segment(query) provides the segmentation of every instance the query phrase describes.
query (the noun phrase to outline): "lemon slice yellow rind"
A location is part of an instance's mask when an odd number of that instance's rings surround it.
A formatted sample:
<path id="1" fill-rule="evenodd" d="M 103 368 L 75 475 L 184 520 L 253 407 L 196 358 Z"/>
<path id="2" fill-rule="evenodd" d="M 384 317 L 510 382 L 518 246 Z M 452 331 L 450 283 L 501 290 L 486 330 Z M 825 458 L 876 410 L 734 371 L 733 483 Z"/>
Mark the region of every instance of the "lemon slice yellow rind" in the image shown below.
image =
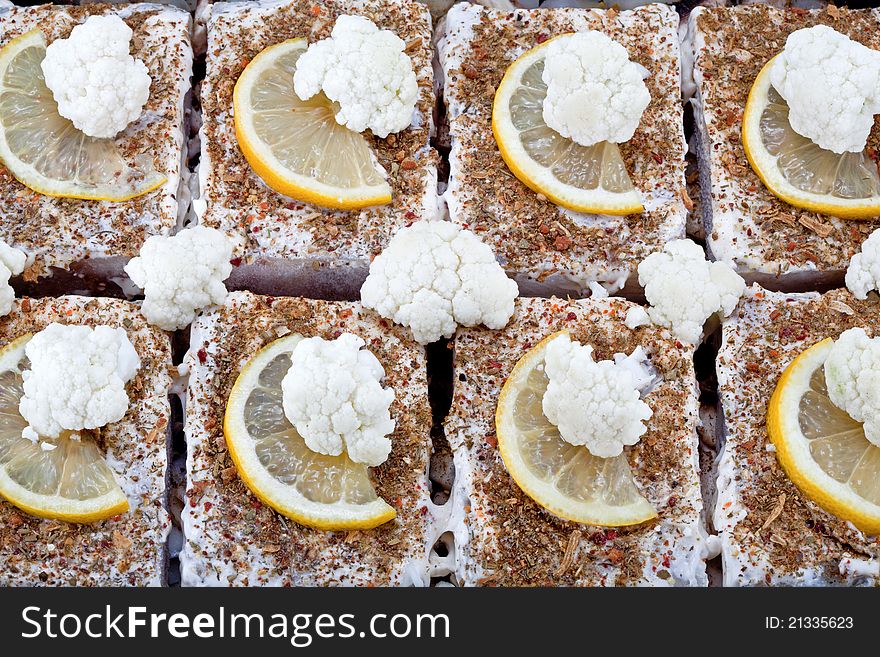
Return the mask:
<path id="1" fill-rule="evenodd" d="M 551 169 L 538 163 L 527 151 L 520 138 L 520 131 L 516 128 L 509 109 L 512 97 L 521 86 L 523 77 L 529 68 L 544 57 L 546 46 L 558 37 L 554 37 L 523 54 L 508 67 L 496 92 L 493 103 L 492 120 L 492 130 L 501 156 L 512 173 L 531 190 L 544 196 L 557 205 L 577 212 L 620 216 L 641 213 L 644 209 L 639 193 L 634 189 L 624 192 L 607 191 L 601 187 L 586 190 L 564 182 L 557 177 Z M 615 150 L 619 158 L 619 151 L 616 144 L 606 144 L 605 148 Z"/>
<path id="2" fill-rule="evenodd" d="M 28 514 L 37 517 L 73 523 L 93 523 L 125 513 L 129 510 L 129 503 L 121 488 L 117 485 L 103 495 L 87 499 L 70 499 L 57 494 L 53 495 L 37 493 L 23 486 L 8 475 L 5 460 L 0 459 L 0 496 L 11 504 Z M 17 371 L 24 356 L 24 349 L 31 336 L 27 334 L 17 338 L 0 350 L 0 373 Z M 0 408 L 0 412 L 8 416 L 18 414 L 16 408 Z M 3 428 L 7 431 L 17 430 L 6 421 Z M 24 441 L 18 428 L 19 435 L 14 437 Z M 22 429 L 25 423 L 22 418 L 20 425 Z M 4 395 L 4 401 L 9 401 Z"/>
<path id="3" fill-rule="evenodd" d="M 880 196 L 876 195 L 863 198 L 843 198 L 826 194 L 820 194 L 799 189 L 787 181 L 775 162 L 779 159 L 773 156 L 764 145 L 761 135 L 761 122 L 762 116 L 769 103 L 770 79 L 770 70 L 775 57 L 766 63 L 756 78 L 749 93 L 743 117 L 741 135 L 744 150 L 751 167 L 768 190 L 778 198 L 793 206 L 821 214 L 850 219 L 867 219 L 880 216 Z"/>
<path id="4" fill-rule="evenodd" d="M 800 425 L 799 410 L 801 399 L 810 389 L 810 379 L 823 365 L 834 342 L 830 337 L 802 352 L 784 371 L 769 402 L 766 423 L 769 437 L 776 450 L 777 457 L 786 474 L 801 491 L 826 511 L 840 518 L 848 521 L 869 535 L 880 534 L 880 506 L 860 496 L 846 483 L 837 480 L 824 471 L 812 456 L 808 440 L 804 435 Z"/>
<path id="5" fill-rule="evenodd" d="M 333 209 L 348 210 L 387 204 L 392 200 L 391 188 L 386 181 L 355 187 L 334 186 L 298 172 L 283 163 L 259 134 L 255 124 L 250 98 L 255 87 L 266 72 L 277 64 L 277 59 L 297 50 L 305 51 L 309 42 L 304 38 L 294 38 L 269 47 L 262 51 L 250 61 L 236 83 L 233 93 L 234 123 L 239 147 L 253 170 L 269 187 L 280 193 L 303 202 Z M 326 126 L 334 130 L 348 130 L 332 122 L 332 112 L 328 110 Z M 349 137 L 361 146 L 362 136 L 352 133 Z M 293 96 L 290 96 L 291 103 L 303 103 Z M 319 101 L 311 100 L 312 106 Z"/>
<path id="6" fill-rule="evenodd" d="M 80 524 L 94 523 L 126 513 L 129 509 L 129 503 L 121 489 L 87 501 L 69 501 L 59 497 L 35 494 L 10 479 L 4 470 L 0 469 L 0 496 L 29 515 L 42 518 Z"/>
<path id="7" fill-rule="evenodd" d="M 275 341 L 257 352 L 243 367 L 230 394 L 224 418 L 224 431 L 230 455 L 241 479 L 258 499 L 281 514 L 303 525 L 322 530 L 339 531 L 372 529 L 395 518 L 396 510 L 379 497 L 365 504 L 341 503 L 327 504 L 309 500 L 294 487 L 282 483 L 271 475 L 259 459 L 248 431 L 245 413 L 248 398 L 256 386 L 262 371 L 280 354 L 290 354 L 302 336 L 292 335 Z M 345 454 L 334 459 L 345 459 L 346 466 L 353 467 Z"/>
<path id="8" fill-rule="evenodd" d="M 600 459 L 589 454 L 585 447 L 562 447 L 578 454 L 577 458 L 582 463 L 603 468 L 602 472 L 611 471 L 625 474 L 621 478 L 627 503 L 616 506 L 603 499 L 595 497 L 591 500 L 577 499 L 562 492 L 555 482 L 545 477 L 537 476 L 524 458 L 520 440 L 521 433 L 515 418 L 518 396 L 531 385 L 529 380 L 543 364 L 546 345 L 559 334 L 554 334 L 543 340 L 520 359 L 505 383 L 500 394 L 495 418 L 499 452 L 511 477 L 524 493 L 545 509 L 557 517 L 583 524 L 610 527 L 638 525 L 656 518 L 658 514 L 652 505 L 636 490 L 626 456 L 622 455 L 609 459 Z M 535 417 L 534 423 L 548 425 L 550 421 Z M 562 443 L 562 438 L 557 435 L 552 439 Z M 549 476 L 559 476 L 555 473 Z"/>
<path id="9" fill-rule="evenodd" d="M 20 183 L 32 190 L 45 196 L 114 202 L 123 202 L 149 193 L 159 188 L 167 182 L 167 177 L 151 169 L 144 172 L 119 163 L 120 178 L 124 179 L 136 172 L 139 179 L 128 183 L 118 180 L 112 182 L 96 183 L 49 177 L 39 172 L 33 164 L 23 160 L 13 152 L 8 140 L 6 123 L 0 116 L 0 160 Z M 46 42 L 41 30 L 36 29 L 13 39 L 0 50 L 0 97 L 10 94 L 41 98 L 44 103 L 55 103 L 43 81 L 41 71 L 35 71 L 31 78 L 31 90 L 11 90 L 4 83 L 7 71 L 17 56 L 32 47 L 45 52 Z M 68 125 L 64 128 L 67 138 L 79 141 L 81 157 L 86 144 L 104 144 L 100 151 L 112 154 L 114 159 L 121 163 L 121 158 L 110 140 L 98 140 L 91 138 L 76 130 L 69 121 L 58 116 L 56 111 L 52 118 L 57 124 Z M 52 139 L 48 137 L 42 140 L 44 146 L 52 143 Z M 34 153 L 38 157 L 44 155 Z"/>

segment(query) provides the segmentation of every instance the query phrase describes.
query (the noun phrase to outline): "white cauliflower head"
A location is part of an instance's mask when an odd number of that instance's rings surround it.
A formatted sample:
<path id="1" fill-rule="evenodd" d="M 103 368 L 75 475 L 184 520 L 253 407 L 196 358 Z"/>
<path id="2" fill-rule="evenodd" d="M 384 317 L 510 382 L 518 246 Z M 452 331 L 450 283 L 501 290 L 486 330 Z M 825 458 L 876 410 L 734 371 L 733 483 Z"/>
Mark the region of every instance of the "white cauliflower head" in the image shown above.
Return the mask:
<path id="1" fill-rule="evenodd" d="M 851 259 L 845 275 L 845 282 L 847 287 L 857 299 L 865 300 L 869 292 L 880 289 L 880 229 L 873 232 L 862 244 L 860 253 L 855 254 Z"/>
<path id="2" fill-rule="evenodd" d="M 15 296 L 14 290 L 9 284 L 9 279 L 13 276 L 19 275 L 23 272 L 27 262 L 27 255 L 23 252 L 6 244 L 4 241 L 0 240 L 0 316 L 4 316 L 11 311 Z"/>
<path id="3" fill-rule="evenodd" d="M 864 432 L 869 441 L 880 447 L 880 337 L 869 338 L 863 328 L 853 328 L 842 333 L 834 343 L 824 364 L 824 370 L 829 397 L 833 403 L 855 420 L 863 423 Z"/>
<path id="4" fill-rule="evenodd" d="M 415 223 L 398 231 L 381 254 L 374 259 L 370 266 L 369 274 L 361 289 L 361 300 L 364 306 L 376 310 L 379 314 L 411 329 L 414 339 L 422 345 L 454 334 L 456 324 L 467 326 L 483 324 L 492 329 L 499 329 L 506 325 L 514 311 L 514 300 L 519 292 L 516 283 L 509 279 L 497 261 L 490 247 L 482 242 L 471 232 L 445 221 Z"/>
<path id="5" fill-rule="evenodd" d="M 23 393 L 19 405 L 20 413 L 29 424 L 22 435 L 33 440 L 39 436 L 53 438 L 65 430 L 95 429 L 120 420 L 126 413 L 129 401 L 124 385 L 135 376 L 140 366 L 138 355 L 123 329 L 101 325 L 93 327 L 52 323 L 32 337 L 24 349 L 31 365 L 23 373 Z"/>
<path id="6" fill-rule="evenodd" d="M 394 390 L 381 385 L 385 372 L 375 355 L 363 348 L 365 341 L 354 334 L 344 333 L 334 340 L 328 341 L 318 337 L 306 338 L 298 343 L 291 355 L 291 366 L 282 381 L 283 407 L 286 416 L 310 449 L 321 454 L 338 455 L 345 449 L 352 460 L 377 467 L 386 460 L 391 450 L 391 441 L 388 435 L 394 431 L 395 423 L 390 414 L 389 408 L 395 397 Z"/>
<path id="7" fill-rule="evenodd" d="M 643 80 L 643 69 L 631 61 L 625 48 L 602 32 L 586 31 L 556 38 L 546 46 L 547 51 L 542 79 L 548 86 L 543 105 L 543 119 L 550 128 L 584 146 L 589 146 L 604 141 L 622 143 L 631 139 L 650 100 L 650 94 Z"/>
<path id="8" fill-rule="evenodd" d="M 547 344 L 544 367 L 549 383 L 542 400 L 543 413 L 559 430 L 561 438 L 573 445 L 585 446 L 594 456 L 608 458 L 621 454 L 624 446 L 636 444 L 647 429 L 644 423 L 652 416 L 652 410 L 640 397 L 640 390 L 649 387 L 656 377 L 643 365 L 645 354 L 639 347 L 628 358 L 619 353 L 614 360 L 594 361 L 591 346 L 572 341 L 568 334 L 562 333 Z"/>
<path id="9" fill-rule="evenodd" d="M 294 90 L 301 99 L 306 100 L 322 91 L 330 99 L 338 103 L 340 108 L 335 118 L 338 123 L 358 132 L 370 129 L 376 137 L 384 138 L 390 133 L 402 131 L 410 125 L 418 94 L 417 82 L 410 57 L 405 53 L 406 44 L 390 30 L 381 30 L 369 19 L 359 16 L 342 15 L 337 18 L 330 38 L 311 44 L 306 52 L 298 59 L 294 76 Z"/>
<path id="10" fill-rule="evenodd" d="M 880 53 L 857 42 L 825 25 L 797 30 L 788 36 L 784 50 L 774 60 L 770 73 L 771 85 L 786 101 L 789 107 L 789 120 L 793 129 L 822 148 L 837 153 L 863 151 L 874 122 L 873 116 L 880 111 Z"/>
<path id="11" fill-rule="evenodd" d="M 654 323 L 671 329 L 675 337 L 692 344 L 699 342 L 704 324 L 709 317 L 716 313 L 726 316 L 732 312 L 747 287 L 743 278 L 724 262 L 707 262 L 702 248 L 688 239 L 668 241 L 661 252 L 652 253 L 638 265 L 639 283 L 645 290 L 645 296 L 650 305 L 647 312 Z"/>
<path id="12" fill-rule="evenodd" d="M 232 243 L 223 232 L 208 227 L 197 226 L 180 231 L 174 237 L 152 236 L 145 241 L 138 257 L 131 259 L 124 269 L 134 283 L 144 290 L 145 297 L 141 310 L 148 322 L 168 331 L 179 330 L 192 322 L 198 310 L 211 305 L 224 303 L 227 292 L 224 282 L 231 272 Z"/>
<path id="13" fill-rule="evenodd" d="M 151 79 L 144 63 L 133 58 L 129 52 L 132 30 L 117 15 L 95 16 L 74 27 L 68 38 L 56 40 L 47 47 L 45 57 L 41 65 L 47 86 L 52 92 L 60 114 L 70 120 L 77 129 L 90 136 L 100 138 L 111 138 L 139 117 L 149 97 Z"/>

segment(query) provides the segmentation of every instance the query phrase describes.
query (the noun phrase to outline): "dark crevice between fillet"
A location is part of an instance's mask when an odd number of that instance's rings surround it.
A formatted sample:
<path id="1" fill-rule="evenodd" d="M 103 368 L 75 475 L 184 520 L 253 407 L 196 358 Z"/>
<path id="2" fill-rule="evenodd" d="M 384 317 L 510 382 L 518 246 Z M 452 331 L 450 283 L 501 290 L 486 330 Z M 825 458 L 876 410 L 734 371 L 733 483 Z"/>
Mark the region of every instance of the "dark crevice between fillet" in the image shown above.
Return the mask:
<path id="1" fill-rule="evenodd" d="M 438 505 L 443 505 L 449 500 L 455 475 L 451 449 L 445 435 L 443 424 L 452 402 L 453 380 L 452 342 L 444 339 L 426 347 L 429 401 L 432 409 L 432 425 L 431 429 L 432 449 L 429 470 L 432 501 Z"/>
<path id="2" fill-rule="evenodd" d="M 447 504 L 451 495 L 455 477 L 455 470 L 452 451 L 446 438 L 443 423 L 451 407 L 453 392 L 453 344 L 451 340 L 444 339 L 426 346 L 426 351 L 429 399 L 432 411 L 431 444 L 431 454 L 428 474 L 432 501 L 439 506 Z M 432 547 L 432 553 L 440 557 L 447 557 L 452 549 L 451 533 L 447 532 Z M 441 582 L 451 582 L 452 573 L 431 577 L 430 586 L 436 586 Z"/>
<path id="3" fill-rule="evenodd" d="M 184 505 L 186 486 L 186 465 L 187 449 L 184 431 L 184 410 L 182 400 L 178 395 L 171 392 L 168 397 L 171 410 L 167 457 L 168 464 L 166 474 L 166 507 L 171 518 L 172 528 L 166 547 L 166 566 L 167 586 L 176 587 L 181 585 L 179 555 L 184 543 L 181 515 Z M 175 366 L 180 364 L 189 347 L 189 330 L 185 329 L 171 334 L 172 362 Z"/>
<path id="4" fill-rule="evenodd" d="M 26 282 L 20 275 L 11 279 L 10 284 L 19 298 L 27 297 L 34 298 L 57 297 L 67 295 L 77 295 L 108 298 L 126 299 L 125 291 L 113 280 L 125 276 L 122 270 L 127 258 L 99 258 L 93 260 L 87 259 L 71 264 L 69 269 L 51 267 L 49 276 Z M 100 263 L 95 267 L 92 263 Z"/>
<path id="5" fill-rule="evenodd" d="M 698 446 L 699 472 L 703 505 L 703 520 L 708 534 L 714 534 L 715 530 L 712 517 L 717 493 L 716 486 L 718 461 L 723 443 L 723 433 L 715 361 L 721 343 L 722 335 L 720 322 L 711 320 L 705 326 L 706 337 L 694 352 L 694 370 L 698 385 L 700 425 L 697 430 L 699 439 Z M 706 562 L 709 586 L 722 586 L 722 576 L 720 556 Z"/>
<path id="6" fill-rule="evenodd" d="M 181 516 L 185 503 L 187 480 L 186 464 L 187 454 L 187 445 L 184 431 L 185 413 L 182 396 L 170 391 L 168 396 L 171 412 L 168 442 L 166 480 L 166 507 L 171 518 L 172 528 L 165 547 L 166 561 L 166 586 L 178 588 L 181 584 L 180 562 L 179 557 L 186 540 L 183 532 Z M 199 92 L 201 84 L 205 77 L 206 60 L 204 54 L 194 57 L 189 98 L 191 106 L 186 124 L 188 132 L 187 139 L 190 146 L 186 164 L 191 176 L 196 176 L 200 158 L 200 149 L 191 147 L 198 142 L 198 132 L 201 122 L 194 119 L 201 114 L 200 96 Z M 190 327 L 170 333 L 173 366 L 181 365 L 190 345 Z"/>

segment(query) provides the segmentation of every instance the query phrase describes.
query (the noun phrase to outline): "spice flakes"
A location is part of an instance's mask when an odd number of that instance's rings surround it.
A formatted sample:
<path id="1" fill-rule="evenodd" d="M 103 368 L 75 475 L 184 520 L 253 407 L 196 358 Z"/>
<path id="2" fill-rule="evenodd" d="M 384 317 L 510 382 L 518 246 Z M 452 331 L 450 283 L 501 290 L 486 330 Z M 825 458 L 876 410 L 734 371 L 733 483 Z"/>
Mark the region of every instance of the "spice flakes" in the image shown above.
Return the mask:
<path id="1" fill-rule="evenodd" d="M 0 238 L 34 255 L 34 260 L 24 274 L 26 281 L 49 275 L 52 267 L 64 269 L 87 258 L 135 255 L 148 236 L 155 234 L 169 234 L 177 224 L 179 188 L 186 186 L 189 173 L 182 165 L 182 155 L 185 151 L 184 98 L 189 91 L 192 62 L 190 38 L 191 15 L 179 9 L 149 5 L 116 6 L 105 4 L 89 4 L 82 6 L 55 6 L 9 7 L 0 17 L 0 41 L 4 42 L 38 27 L 46 36 L 48 42 L 69 36 L 70 31 L 89 16 L 116 13 L 133 29 L 131 54 L 145 63 L 152 80 L 149 97 L 141 119 L 131 124 L 116 137 L 116 143 L 124 159 L 133 164 L 136 158 L 151 158 L 155 169 L 167 176 L 168 181 L 156 191 L 123 203 L 116 203 L 49 197 L 32 191 L 20 183 L 0 163 Z"/>
<path id="2" fill-rule="evenodd" d="M 466 505 L 461 510 L 470 537 L 458 554 L 459 575 L 464 585 L 533 586 L 707 585 L 704 560 L 705 536 L 701 522 L 702 502 L 697 467 L 697 402 L 692 363 L 693 347 L 676 342 L 665 330 L 650 325 L 631 331 L 624 326 L 626 311 L 634 305 L 619 298 L 571 301 L 557 299 L 519 298 L 513 318 L 505 329 L 496 332 L 481 328 L 461 328 L 455 337 L 454 398 L 444 430 L 456 457 L 456 476 L 465 494 L 453 499 Z M 617 352 L 630 353 L 638 344 L 644 347 L 664 380 L 645 399 L 653 411 L 645 436 L 628 454 L 638 488 L 659 512 L 659 519 L 639 526 L 611 529 L 580 525 L 554 517 L 523 493 L 508 474 L 496 445 L 494 415 L 501 387 L 518 360 L 540 340 L 561 329 L 568 329 L 575 340 L 594 346 L 596 359 L 609 359 Z"/>
<path id="3" fill-rule="evenodd" d="M 182 584 L 186 586 L 211 585 L 259 586 L 264 585 L 387 585 L 427 583 L 427 552 L 437 533 L 432 530 L 435 515 L 427 476 L 430 447 L 431 412 L 428 400 L 425 350 L 411 340 L 407 329 L 392 325 L 356 303 L 265 297 L 245 292 L 231 293 L 223 307 L 198 319 L 193 330 L 194 340 L 186 361 L 190 371 L 186 420 L 188 450 L 188 487 L 183 519 L 188 534 L 181 558 Z M 371 471 L 378 495 L 397 508 L 397 518 L 369 532 L 326 532 L 301 526 L 262 504 L 239 479 L 223 438 L 223 417 L 227 398 L 243 364 L 266 344 L 291 333 L 334 339 L 343 332 L 351 332 L 363 338 L 385 369 L 384 384 L 397 392 L 390 411 L 396 423 L 389 460 Z M 417 572 L 425 581 L 409 581 Z"/>
<path id="4" fill-rule="evenodd" d="M 880 537 L 869 538 L 845 522 L 822 510 L 799 491 L 779 465 L 774 451 L 767 449 L 766 408 L 783 370 L 804 350 L 826 337 L 835 338 L 848 328 L 876 326 L 880 320 L 880 305 L 875 301 L 858 301 L 845 288 L 820 295 L 815 293 L 789 294 L 765 291 L 756 284 L 746 293 L 736 313 L 723 321 L 723 340 L 715 363 L 726 430 L 726 439 L 719 470 L 717 503 L 714 512 L 714 525 L 721 535 L 725 586 L 855 584 L 857 575 L 841 575 L 840 560 L 854 556 L 870 560 L 880 560 Z"/>
<path id="5" fill-rule="evenodd" d="M 0 319 L 0 343 L 6 344 L 23 334 L 36 332 L 53 322 L 88 325 L 104 324 L 125 329 L 141 360 L 141 368 L 127 387 L 130 402 L 126 417 L 100 430 L 99 447 L 106 453 L 117 480 L 129 499 L 130 512 L 93 524 L 72 524 L 33 517 L 0 500 L 0 586 L 160 586 L 164 584 L 165 544 L 172 525 L 166 508 L 167 430 L 171 414 L 167 394 L 170 384 L 171 347 L 167 334 L 146 324 L 135 304 L 118 300 L 71 296 L 55 298 L 18 300 L 11 313 Z"/>

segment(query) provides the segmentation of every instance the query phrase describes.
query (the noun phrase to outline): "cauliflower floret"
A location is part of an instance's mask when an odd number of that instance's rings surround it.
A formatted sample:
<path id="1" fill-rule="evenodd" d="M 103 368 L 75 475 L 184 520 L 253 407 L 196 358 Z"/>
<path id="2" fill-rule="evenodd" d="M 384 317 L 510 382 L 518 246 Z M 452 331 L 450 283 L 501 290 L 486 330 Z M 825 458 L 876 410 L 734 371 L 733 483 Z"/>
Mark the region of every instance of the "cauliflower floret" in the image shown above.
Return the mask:
<path id="1" fill-rule="evenodd" d="M 857 42 L 825 25 L 819 25 L 809 28 L 798 30 L 788 36 L 784 50 L 775 58 L 770 71 L 771 86 L 788 102 L 790 126 L 799 134 L 809 139 L 822 148 L 837 153 L 863 151 L 874 122 L 873 116 L 880 111 L 880 53 Z"/>
<path id="2" fill-rule="evenodd" d="M 561 135 L 585 146 L 589 146 L 604 141 L 622 143 L 631 139 L 650 100 L 650 94 L 643 80 L 643 69 L 631 61 L 625 48 L 602 32 L 586 31 L 560 37 L 548 44 L 542 80 L 548 85 L 543 105 L 543 117 L 546 124 Z"/>
<path id="3" fill-rule="evenodd" d="M 638 265 L 639 282 L 644 288 L 647 301 L 651 304 L 647 312 L 654 323 L 671 329 L 675 336 L 694 345 L 700 340 L 704 323 L 712 314 L 720 312 L 725 317 L 732 312 L 746 288 L 745 280 L 726 264 L 721 262 L 707 262 L 702 249 L 691 240 L 671 240 L 664 247 L 663 251 L 651 254 Z"/>
<path id="4" fill-rule="evenodd" d="M 53 438 L 65 430 L 95 429 L 122 419 L 128 408 L 129 400 L 124 385 L 135 376 L 140 366 L 138 355 L 123 329 L 100 325 L 93 327 L 52 323 L 32 337 L 24 349 L 30 363 L 29 368 L 22 373 L 24 393 L 19 402 L 20 413 L 28 423 L 22 435 L 36 442 L 37 436 Z"/>
<path id="5" fill-rule="evenodd" d="M 880 337 L 869 338 L 863 328 L 853 328 L 842 333 L 834 343 L 824 364 L 824 370 L 829 397 L 833 403 L 855 420 L 863 423 L 865 435 L 870 442 L 880 447 Z"/>
<path id="6" fill-rule="evenodd" d="M 464 326 L 474 326 L 481 323 L 492 329 L 499 329 L 506 325 L 514 311 L 514 300 L 518 293 L 517 284 L 508 278 L 496 260 L 490 247 L 483 243 L 471 232 L 445 221 L 415 223 L 398 231 L 381 254 L 374 259 L 370 266 L 369 274 L 361 289 L 361 300 L 364 306 L 376 310 L 379 314 L 411 329 L 414 339 L 422 345 L 453 335 L 457 323 Z"/>
<path id="7" fill-rule="evenodd" d="M 24 270 L 27 261 L 27 257 L 25 253 L 8 245 L 4 241 L 0 240 L 0 316 L 4 316 L 11 311 L 15 296 L 14 290 L 9 284 L 9 279 L 13 276 L 21 274 Z"/>
<path id="8" fill-rule="evenodd" d="M 294 91 L 304 101 L 322 91 L 330 99 L 337 102 L 340 108 L 335 117 L 337 122 L 356 132 L 361 132 L 369 128 L 377 137 L 384 138 L 390 133 L 402 131 L 410 125 L 418 94 L 417 82 L 410 57 L 405 53 L 406 44 L 390 30 L 381 30 L 369 19 L 359 16 L 342 15 L 337 18 L 330 38 L 311 44 L 306 52 L 298 59 L 294 76 Z"/>
<path id="9" fill-rule="evenodd" d="M 140 116 L 149 96 L 151 81 L 147 68 L 143 62 L 132 57 L 129 52 L 132 30 L 116 15 L 102 16 L 91 16 L 82 24 L 75 26 L 67 39 L 59 39 L 49 45 L 41 65 L 47 86 L 52 92 L 60 114 L 72 121 L 75 127 L 91 137 L 111 138 Z"/>
<path id="10" fill-rule="evenodd" d="M 395 397 L 395 390 L 380 385 L 385 373 L 378 360 L 370 351 L 363 349 L 364 339 L 349 333 L 344 333 L 331 342 L 318 337 L 306 338 L 298 343 L 291 355 L 291 366 L 282 381 L 283 407 L 286 416 L 310 449 L 321 454 L 338 455 L 345 449 L 352 460 L 377 467 L 386 460 L 391 450 L 391 441 L 388 435 L 394 431 L 395 423 L 388 410 Z"/>
<path id="11" fill-rule="evenodd" d="M 196 226 L 181 231 L 173 237 L 155 236 L 148 238 L 142 247 L 139 256 L 129 261 L 124 270 L 135 284 L 145 290 L 145 299 L 140 310 L 148 322 L 168 331 L 180 329 L 191 323 L 199 309 L 215 304 L 222 304 L 226 297 L 227 291 L 224 282 L 231 272 L 232 243 L 223 232 L 203 226 Z"/>
<path id="12" fill-rule="evenodd" d="M 624 446 L 636 444 L 647 429 L 644 423 L 653 415 L 650 407 L 640 399 L 640 390 L 648 387 L 657 377 L 641 363 L 647 356 L 639 347 L 628 357 L 621 354 L 615 354 L 615 360 L 593 361 L 592 346 L 582 345 L 563 333 L 547 344 L 545 355 L 545 370 L 549 383 L 542 400 L 543 413 L 559 430 L 561 438 L 573 445 L 584 446 L 596 457 L 609 458 L 621 454 Z"/>
<path id="13" fill-rule="evenodd" d="M 880 289 L 880 229 L 873 232 L 862 244 L 860 253 L 855 254 L 851 259 L 845 277 L 845 282 L 847 287 L 857 299 L 865 300 L 869 292 Z"/>

